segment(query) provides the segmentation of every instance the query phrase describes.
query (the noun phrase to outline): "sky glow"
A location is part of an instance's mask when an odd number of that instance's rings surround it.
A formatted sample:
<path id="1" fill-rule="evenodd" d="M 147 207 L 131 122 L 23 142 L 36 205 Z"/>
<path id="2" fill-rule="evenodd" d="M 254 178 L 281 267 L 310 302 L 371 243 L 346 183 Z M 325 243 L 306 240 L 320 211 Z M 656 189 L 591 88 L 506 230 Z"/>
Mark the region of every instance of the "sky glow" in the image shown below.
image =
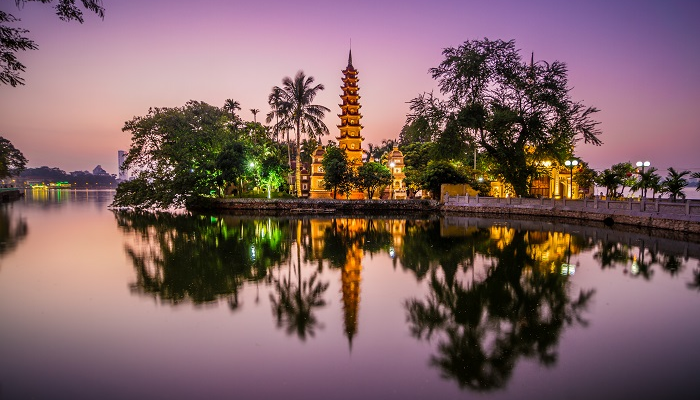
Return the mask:
<path id="1" fill-rule="evenodd" d="M 354 64 L 359 73 L 365 143 L 379 144 L 382 139 L 397 139 L 409 111 L 407 102 L 422 92 L 439 91 L 427 71 L 442 62 L 441 50 L 475 38 L 514 40 L 526 60 L 533 51 L 536 60 L 567 62 L 573 99 L 598 108 L 603 147 L 579 144 L 575 154 L 599 171 L 621 161 L 649 161 L 664 174 L 667 167 L 700 171 L 700 132 L 697 121 L 700 87 L 700 23 L 700 3 L 696 1 L 589 1 L 583 2 L 498 0 L 492 1 L 345 1 L 281 0 L 239 1 L 209 0 L 200 1 L 156 0 L 128 1 L 104 0 L 105 20 L 86 12 L 84 24 L 60 22 L 50 6 L 30 3 L 18 10 L 12 0 L 0 2 L 0 9 L 22 19 L 17 26 L 27 29 L 40 50 L 19 53 L 20 60 L 27 66 L 25 87 L 0 86 L 0 135 L 11 141 L 29 160 L 28 167 L 56 166 L 66 171 L 91 170 L 99 164 L 110 173 L 117 173 L 117 150 L 129 150 L 130 136 L 121 131 L 125 121 L 147 113 L 150 107 L 179 107 L 189 100 L 200 100 L 220 107 L 228 97 L 241 102 L 243 119 L 252 120 L 251 108 L 261 109 L 258 119 L 270 110 L 266 99 L 274 85 L 281 85 L 282 78 L 302 70 L 327 87 L 315 101 L 331 109 L 325 121 L 332 133 L 323 140 L 336 138 L 343 69 L 346 65 L 351 40 Z"/>

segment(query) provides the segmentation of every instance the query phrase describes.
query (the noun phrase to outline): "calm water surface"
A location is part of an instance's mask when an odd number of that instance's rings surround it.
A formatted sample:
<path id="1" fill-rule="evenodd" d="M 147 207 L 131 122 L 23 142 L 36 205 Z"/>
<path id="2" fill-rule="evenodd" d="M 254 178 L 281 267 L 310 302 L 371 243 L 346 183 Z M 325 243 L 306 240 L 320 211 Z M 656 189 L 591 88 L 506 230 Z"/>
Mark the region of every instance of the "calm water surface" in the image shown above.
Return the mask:
<path id="1" fill-rule="evenodd" d="M 534 221 L 524 222 L 467 218 L 427 219 L 326 217 L 318 218 L 271 218 L 210 215 L 161 215 L 118 213 L 108 209 L 113 191 L 28 191 L 24 200 L 0 206 L 0 399 L 61 398 L 428 399 L 607 399 L 698 398 L 700 362 L 700 244 L 614 230 Z"/>

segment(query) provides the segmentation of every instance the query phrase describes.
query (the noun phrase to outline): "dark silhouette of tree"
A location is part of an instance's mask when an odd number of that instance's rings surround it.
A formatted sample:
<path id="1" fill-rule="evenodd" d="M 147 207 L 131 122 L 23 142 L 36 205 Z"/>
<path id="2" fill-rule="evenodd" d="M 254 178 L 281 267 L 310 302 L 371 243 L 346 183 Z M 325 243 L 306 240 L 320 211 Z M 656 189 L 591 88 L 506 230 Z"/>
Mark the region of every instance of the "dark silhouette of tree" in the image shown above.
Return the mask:
<path id="1" fill-rule="evenodd" d="M 288 335 L 296 334 L 303 342 L 309 336 L 314 337 L 318 321 L 314 313 L 314 309 L 325 306 L 324 294 L 330 283 L 323 283 L 318 277 L 318 272 L 314 272 L 308 279 L 302 279 L 301 262 L 301 237 L 296 237 L 296 246 L 297 282 L 293 285 L 291 277 L 291 258 L 289 276 L 281 279 L 274 279 L 276 295 L 270 294 L 271 305 L 273 313 L 276 317 L 278 327 L 285 327 Z M 294 224 L 298 235 L 301 231 L 301 221 L 297 220 Z"/>
<path id="2" fill-rule="evenodd" d="M 670 199 L 673 201 L 676 201 L 676 199 L 685 199 L 686 196 L 683 190 L 688 184 L 687 179 L 686 181 L 685 176 L 689 175 L 691 171 L 676 171 L 674 168 L 670 167 L 668 169 L 668 176 L 663 180 L 662 185 L 662 192 L 668 194 Z"/>
<path id="3" fill-rule="evenodd" d="M 14 145 L 8 140 L 0 136 L 0 178 L 18 176 L 26 168 L 27 160 L 24 156 L 21 151 L 14 147 Z"/>
<path id="4" fill-rule="evenodd" d="M 27 68 L 17 59 L 16 52 L 39 49 L 36 43 L 27 37 L 28 30 L 10 26 L 21 20 L 13 15 L 0 10 L 0 83 L 12 86 L 25 85 L 24 80 L 20 75 Z M 54 8 L 58 17 L 64 21 L 78 21 L 81 25 L 84 21 L 83 12 L 76 4 L 76 0 L 58 0 Z M 79 0 L 85 9 L 96 14 L 104 20 L 104 10 L 101 0 Z M 54 0 L 15 0 L 16 6 L 21 9 L 25 3 L 30 2 L 52 3 Z"/>
<path id="5" fill-rule="evenodd" d="M 28 234 L 28 226 L 25 218 L 21 216 L 15 216 L 8 212 L 7 205 L 5 204 L 0 204 L 0 257 L 13 251 L 21 241 L 25 239 Z"/>
<path id="6" fill-rule="evenodd" d="M 411 111 L 407 124 L 422 119 L 429 125 L 439 127 L 437 143 L 441 153 L 453 158 L 461 155 L 477 146 L 483 149 L 483 155 L 490 160 L 491 172 L 513 187 L 516 195 L 528 195 L 530 179 L 538 173 L 533 161 L 546 159 L 562 161 L 570 156 L 575 143 L 580 140 L 596 145 L 600 145 L 598 123 L 591 118 L 599 110 L 571 100 L 566 65 L 559 61 L 524 62 L 513 41 L 490 40 L 486 39 L 465 42 L 457 48 L 446 48 L 443 52 L 444 59 L 439 66 L 430 70 L 432 77 L 436 79 L 445 100 L 440 100 L 428 93 L 411 100 Z"/>
<path id="7" fill-rule="evenodd" d="M 309 336 L 314 337 L 318 322 L 313 310 L 326 305 L 323 295 L 329 286 L 328 282 L 322 283 L 316 271 L 307 279 L 302 280 L 300 271 L 298 271 L 299 281 L 293 285 L 286 277 L 275 281 L 275 289 L 277 296 L 270 295 L 273 312 L 276 317 L 278 327 L 285 327 L 288 335 L 294 334 L 303 341 Z"/>
<path id="8" fill-rule="evenodd" d="M 503 388 L 508 381 L 519 358 L 534 358 L 546 367 L 556 363 L 557 355 L 556 346 L 565 327 L 577 324 L 585 326 L 588 322 L 582 317 L 595 291 L 582 289 L 577 296 L 570 296 L 567 276 L 539 268 L 528 254 L 527 231 L 515 231 L 509 243 L 492 243 L 487 250 L 493 261 L 486 277 L 481 281 L 474 279 L 467 285 L 456 279 L 448 279 L 448 270 L 442 278 L 433 269 L 429 283 L 430 293 L 425 300 L 413 299 L 405 303 L 411 334 L 418 339 L 437 341 L 436 351 L 429 362 L 441 371 L 442 377 L 455 380 L 460 387 L 480 391 L 487 391 Z"/>
<path id="9" fill-rule="evenodd" d="M 693 272 L 693 279 L 691 282 L 687 283 L 687 287 L 690 289 L 694 289 L 700 291 L 700 269 L 694 269 Z"/>

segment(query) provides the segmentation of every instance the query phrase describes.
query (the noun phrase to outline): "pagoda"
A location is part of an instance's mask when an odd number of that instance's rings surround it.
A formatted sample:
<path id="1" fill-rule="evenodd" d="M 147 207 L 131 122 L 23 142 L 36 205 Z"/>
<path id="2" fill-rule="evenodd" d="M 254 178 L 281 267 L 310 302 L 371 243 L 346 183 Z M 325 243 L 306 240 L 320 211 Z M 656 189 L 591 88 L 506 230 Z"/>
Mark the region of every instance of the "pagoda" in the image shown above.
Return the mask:
<path id="1" fill-rule="evenodd" d="M 360 122 L 361 118 L 358 89 L 358 72 L 352 64 L 352 53 L 350 49 L 347 67 L 343 70 L 341 102 L 341 114 L 337 114 L 340 119 L 339 131 L 340 136 L 336 137 L 340 149 L 344 150 L 350 167 L 355 169 L 362 165 L 363 152 L 361 143 L 364 139 L 361 135 L 362 126 Z M 323 189 L 323 178 L 325 174 L 322 167 L 322 161 L 326 150 L 321 145 L 313 152 L 311 171 L 311 183 L 310 198 L 332 198 L 331 191 Z M 356 189 L 349 195 L 349 199 L 364 199 L 365 195 Z"/>
<path id="2" fill-rule="evenodd" d="M 341 135 L 337 137 L 340 148 L 345 150 L 350 164 L 354 167 L 361 165 L 363 153 L 361 146 L 364 139 L 361 135 L 362 126 L 360 122 L 361 118 L 359 101 L 360 97 L 358 93 L 358 80 L 357 76 L 358 72 L 352 65 L 352 53 L 350 49 L 347 67 L 342 72 L 344 76 L 342 79 L 343 85 L 341 88 L 343 92 L 340 96 L 343 104 L 339 104 L 341 111 L 339 115 L 341 122 L 338 126 Z"/>

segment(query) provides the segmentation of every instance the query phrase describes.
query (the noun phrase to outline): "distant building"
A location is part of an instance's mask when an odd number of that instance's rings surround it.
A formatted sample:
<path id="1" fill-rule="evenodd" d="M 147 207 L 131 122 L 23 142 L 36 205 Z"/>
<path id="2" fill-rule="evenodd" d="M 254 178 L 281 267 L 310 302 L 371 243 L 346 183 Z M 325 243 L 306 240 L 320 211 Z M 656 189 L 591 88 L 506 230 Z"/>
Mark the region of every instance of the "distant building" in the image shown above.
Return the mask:
<path id="1" fill-rule="evenodd" d="M 92 174 L 95 175 L 110 175 L 100 166 L 102 165 L 98 165 L 93 169 Z"/>
<path id="2" fill-rule="evenodd" d="M 118 154 L 118 180 L 123 181 L 124 181 L 129 179 L 129 175 L 128 170 L 123 169 L 123 167 L 127 154 L 127 152 L 119 149 Z"/>

